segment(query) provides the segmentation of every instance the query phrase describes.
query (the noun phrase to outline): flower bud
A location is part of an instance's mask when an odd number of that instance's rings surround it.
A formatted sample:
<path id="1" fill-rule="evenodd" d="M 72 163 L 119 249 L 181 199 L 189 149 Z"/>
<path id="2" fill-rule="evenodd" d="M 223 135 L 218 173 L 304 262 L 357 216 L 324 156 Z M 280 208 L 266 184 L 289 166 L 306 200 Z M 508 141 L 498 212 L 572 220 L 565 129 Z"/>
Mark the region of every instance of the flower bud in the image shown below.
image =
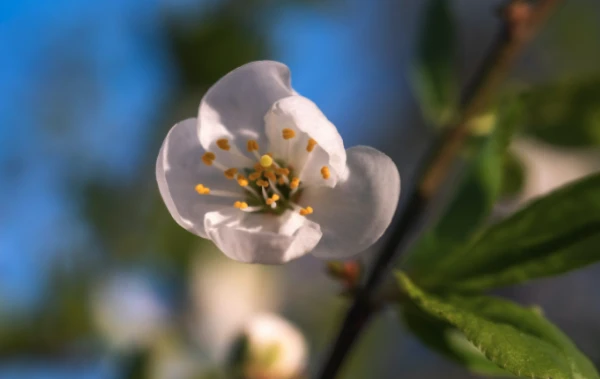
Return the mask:
<path id="1" fill-rule="evenodd" d="M 301 376 L 305 368 L 307 357 L 307 347 L 304 337 L 298 329 L 287 321 L 274 314 L 262 314 L 256 316 L 248 323 L 232 346 L 230 357 L 230 363 L 233 371 L 245 379 L 295 379 Z"/>

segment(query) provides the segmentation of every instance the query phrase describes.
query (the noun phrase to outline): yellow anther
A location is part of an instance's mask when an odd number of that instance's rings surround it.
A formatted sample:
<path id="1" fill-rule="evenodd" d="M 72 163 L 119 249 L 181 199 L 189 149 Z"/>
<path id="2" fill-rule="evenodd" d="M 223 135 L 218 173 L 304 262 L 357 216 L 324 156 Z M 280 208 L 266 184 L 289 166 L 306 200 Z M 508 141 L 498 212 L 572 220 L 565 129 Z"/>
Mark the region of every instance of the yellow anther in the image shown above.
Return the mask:
<path id="1" fill-rule="evenodd" d="M 262 156 L 260 160 L 260 165 L 264 168 L 270 167 L 273 163 L 273 161 L 272 157 L 266 154 Z"/>
<path id="2" fill-rule="evenodd" d="M 280 176 L 278 180 L 277 181 L 278 184 L 281 185 L 285 184 L 285 180 L 283 176 Z"/>
<path id="3" fill-rule="evenodd" d="M 235 168 L 231 168 L 224 171 L 224 174 L 227 179 L 234 179 L 236 174 L 237 174 L 238 170 Z"/>
<path id="4" fill-rule="evenodd" d="M 265 188 L 269 186 L 269 182 L 261 179 L 260 179 L 256 181 L 256 183 L 258 186 L 265 187 Z"/>
<path id="5" fill-rule="evenodd" d="M 260 178 L 262 174 L 261 172 L 254 172 L 249 175 L 249 180 L 254 181 Z"/>
<path id="6" fill-rule="evenodd" d="M 229 151 L 231 147 L 229 144 L 229 143 L 228 139 L 220 139 L 216 141 L 217 146 L 221 149 L 227 151 Z"/>
<path id="7" fill-rule="evenodd" d="M 275 170 L 276 174 L 281 175 L 283 175 L 288 176 L 290 172 L 291 171 L 287 168 L 276 168 Z"/>
<path id="8" fill-rule="evenodd" d="M 257 141 L 255 140 L 248 140 L 247 144 L 247 148 L 248 152 L 258 151 L 259 150 L 259 146 Z"/>
<path id="9" fill-rule="evenodd" d="M 309 206 L 306 206 L 308 207 L 302 209 L 299 211 L 300 215 L 304 216 L 309 215 L 313 213 L 313 208 Z"/>
<path id="10" fill-rule="evenodd" d="M 265 171 L 264 173 L 263 171 L 263 176 L 268 179 L 272 181 L 276 181 L 276 175 L 271 171 Z"/>
<path id="11" fill-rule="evenodd" d="M 234 207 L 238 209 L 243 209 L 248 208 L 248 204 L 245 202 L 236 201 L 234 204 Z"/>
<path id="12" fill-rule="evenodd" d="M 237 177 L 237 181 L 240 186 L 244 187 L 248 186 L 249 182 L 248 181 L 243 175 L 239 174 Z"/>
<path id="13" fill-rule="evenodd" d="M 273 204 L 281 198 L 276 194 L 275 194 L 270 197 L 272 198 L 267 199 L 266 202 L 267 205 L 271 205 Z"/>
<path id="14" fill-rule="evenodd" d="M 211 152 L 206 152 L 202 157 L 202 159 L 203 163 L 209 166 L 213 164 L 213 162 L 216 158 L 215 154 Z"/>
<path id="15" fill-rule="evenodd" d="M 283 139 L 287 140 L 295 137 L 295 133 L 294 130 L 288 128 L 284 128 L 282 131 L 282 133 Z"/>
<path id="16" fill-rule="evenodd" d="M 209 194 L 210 192 L 210 188 L 206 187 L 201 184 L 197 184 L 199 185 L 196 185 L 195 189 L 197 193 L 202 195 Z"/>
<path id="17" fill-rule="evenodd" d="M 299 178 L 295 177 L 291 180 L 290 184 L 290 188 L 293 189 L 297 188 L 298 187 L 300 182 Z"/>
<path id="18" fill-rule="evenodd" d="M 323 166 L 321 169 L 321 174 L 324 179 L 328 179 L 330 176 L 330 171 L 328 167 L 327 166 Z"/>
<path id="19" fill-rule="evenodd" d="M 264 171 L 264 167 L 259 163 L 261 162 L 257 162 L 254 166 L 254 168 L 257 172 L 261 172 Z"/>
<path id="20" fill-rule="evenodd" d="M 317 145 L 317 141 L 312 138 L 309 138 L 306 149 L 307 152 L 311 152 L 313 151 L 315 146 Z"/>

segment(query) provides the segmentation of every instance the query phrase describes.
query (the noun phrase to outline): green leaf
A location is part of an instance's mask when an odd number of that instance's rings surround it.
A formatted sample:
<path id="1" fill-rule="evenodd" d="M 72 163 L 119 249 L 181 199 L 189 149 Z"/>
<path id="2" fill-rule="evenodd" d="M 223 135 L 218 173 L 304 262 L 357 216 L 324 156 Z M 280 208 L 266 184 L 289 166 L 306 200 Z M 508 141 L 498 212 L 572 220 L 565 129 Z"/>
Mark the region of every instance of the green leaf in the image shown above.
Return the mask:
<path id="1" fill-rule="evenodd" d="M 448 323 L 433 317 L 423 311 L 412 303 L 406 303 L 401 309 L 401 314 L 404 322 L 408 329 L 422 342 L 428 347 L 449 359 L 458 363 L 475 373 L 492 376 L 498 376 L 507 377 L 512 375 L 489 360 L 472 344 L 467 340 L 463 333 Z"/>
<path id="2" fill-rule="evenodd" d="M 595 78 L 586 78 L 582 80 L 557 83 L 548 85 L 538 86 L 522 95 L 522 100 L 527 110 L 525 124 L 528 132 L 549 143 L 562 146 L 600 146 L 600 77 Z"/>
<path id="3" fill-rule="evenodd" d="M 467 162 L 464 174 L 456 191 L 456 195 L 448 205 L 436 225 L 419 240 L 404 262 L 408 268 L 419 276 L 432 272 L 432 267 L 438 264 L 444 256 L 451 254 L 453 250 L 461 247 L 471 239 L 473 234 L 480 230 L 484 222 L 488 219 L 494 204 L 501 193 L 506 152 L 508 145 L 513 134 L 520 109 L 516 103 L 505 103 L 495 113 L 491 113 L 479 118 L 476 124 L 480 134 L 485 132 L 489 134 L 476 137 L 472 144 L 472 153 L 466 157 Z"/>
<path id="4" fill-rule="evenodd" d="M 518 195 L 522 191 L 525 181 L 525 168 L 521 160 L 513 153 L 509 151 L 505 156 L 503 166 L 503 178 L 501 192 L 502 197 L 510 197 Z"/>
<path id="5" fill-rule="evenodd" d="M 422 285 L 430 289 L 441 288 L 456 291 L 481 291 L 497 287 L 515 284 L 536 278 L 560 274 L 600 261 L 600 179 L 600 174 L 596 174 L 564 187 L 536 201 L 511 217 L 491 227 L 483 233 L 469 246 L 440 262 L 436 273 L 424 279 Z"/>
<path id="6" fill-rule="evenodd" d="M 415 67 L 413 71 L 412 80 L 413 87 L 422 109 L 425 118 L 437 126 L 445 125 L 454 116 L 459 89 L 456 71 L 456 27 L 448 0 L 430 0 L 425 9 L 422 24 L 422 28 L 417 47 Z"/>
<path id="7" fill-rule="evenodd" d="M 469 341 L 493 363 L 517 376 L 538 379 L 600 379 L 598 372 L 592 364 L 563 333 L 534 309 L 527 309 L 509 301 L 491 297 L 468 297 L 454 296 L 443 298 L 430 295 L 419 288 L 405 275 L 400 273 L 398 277 L 399 284 L 418 308 L 431 316 L 449 324 L 460 330 Z"/>

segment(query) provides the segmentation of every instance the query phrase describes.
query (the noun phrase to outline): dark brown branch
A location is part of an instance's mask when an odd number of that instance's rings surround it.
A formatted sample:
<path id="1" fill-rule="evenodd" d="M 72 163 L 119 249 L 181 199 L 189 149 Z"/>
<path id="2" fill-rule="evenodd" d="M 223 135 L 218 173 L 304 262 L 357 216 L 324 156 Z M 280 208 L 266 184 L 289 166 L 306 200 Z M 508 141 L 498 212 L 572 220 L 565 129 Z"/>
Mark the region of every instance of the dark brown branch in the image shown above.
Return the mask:
<path id="1" fill-rule="evenodd" d="M 460 152 L 469 133 L 468 128 L 469 121 L 486 109 L 520 53 L 562 0 L 540 0 L 532 5 L 528 1 L 512 0 L 502 10 L 502 26 L 496 38 L 470 83 L 464 88 L 460 101 L 459 118 L 438 141 L 422 165 L 419 183 L 410 193 L 410 200 L 396 223 L 394 232 L 387 241 L 373 267 L 364 287 L 358 290 L 353 304 L 347 313 L 329 357 L 318 377 L 322 379 L 333 379 L 337 374 L 344 360 L 360 333 L 368 322 L 374 311 L 373 294 L 384 277 L 398 250 L 404 251 L 412 238 L 417 232 L 423 216 L 427 214 L 430 202 L 440 191 L 447 172 Z"/>

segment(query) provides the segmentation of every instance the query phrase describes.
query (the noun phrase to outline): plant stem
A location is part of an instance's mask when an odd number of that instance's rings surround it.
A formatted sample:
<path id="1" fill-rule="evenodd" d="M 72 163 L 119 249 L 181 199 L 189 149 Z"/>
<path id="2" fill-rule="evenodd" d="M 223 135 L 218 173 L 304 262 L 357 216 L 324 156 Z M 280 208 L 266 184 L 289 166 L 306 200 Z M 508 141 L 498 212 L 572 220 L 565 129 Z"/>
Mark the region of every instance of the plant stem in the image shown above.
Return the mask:
<path id="1" fill-rule="evenodd" d="M 553 12 L 563 0 L 540 0 L 533 4 L 520 0 L 511 0 L 501 10 L 502 25 L 494 41 L 470 83 L 464 88 L 461 95 L 458 120 L 446 129 L 447 130 L 434 145 L 425 161 L 421 165 L 418 185 L 411 189 L 409 203 L 403 210 L 396 223 L 395 228 L 378 257 L 364 286 L 357 291 L 354 301 L 346 315 L 330 354 L 317 378 L 324 379 L 333 379 L 337 374 L 344 360 L 361 332 L 367 324 L 374 312 L 374 307 L 372 303 L 373 294 L 385 276 L 391 263 L 396 256 L 396 251 L 404 252 L 419 231 L 424 215 L 428 213 L 431 202 L 441 190 L 446 174 L 458 155 L 469 133 L 468 127 L 469 121 L 486 110 L 519 54 Z"/>

